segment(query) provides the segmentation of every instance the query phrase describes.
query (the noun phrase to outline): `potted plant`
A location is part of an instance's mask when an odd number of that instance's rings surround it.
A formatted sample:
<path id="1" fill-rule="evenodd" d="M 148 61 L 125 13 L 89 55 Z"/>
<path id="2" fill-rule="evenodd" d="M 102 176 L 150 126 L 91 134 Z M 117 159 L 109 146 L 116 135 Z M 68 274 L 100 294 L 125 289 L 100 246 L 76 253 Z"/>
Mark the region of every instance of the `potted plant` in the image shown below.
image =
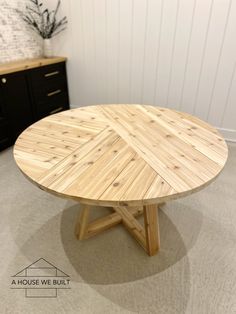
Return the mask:
<path id="1" fill-rule="evenodd" d="M 50 11 L 48 8 L 43 8 L 43 3 L 38 0 L 29 0 L 29 5 L 26 5 L 26 9 L 25 12 L 17 10 L 20 15 L 25 22 L 37 33 L 42 37 L 43 41 L 44 53 L 44 57 L 52 57 L 53 54 L 52 49 L 51 37 L 52 38 L 57 35 L 66 29 L 66 25 L 68 22 L 66 16 L 59 20 L 57 20 L 57 15 L 61 4 L 61 0 L 58 0 L 57 4 L 55 9 Z"/>

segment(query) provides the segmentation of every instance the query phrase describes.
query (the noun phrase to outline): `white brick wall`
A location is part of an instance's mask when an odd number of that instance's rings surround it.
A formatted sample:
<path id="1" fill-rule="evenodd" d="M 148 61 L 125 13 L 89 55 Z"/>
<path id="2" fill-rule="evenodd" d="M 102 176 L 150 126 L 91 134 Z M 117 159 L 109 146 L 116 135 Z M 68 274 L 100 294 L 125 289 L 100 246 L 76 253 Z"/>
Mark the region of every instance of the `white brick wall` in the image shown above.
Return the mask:
<path id="1" fill-rule="evenodd" d="M 37 57 L 42 55 L 42 41 L 40 37 L 36 34 L 28 27 L 24 21 L 22 21 L 15 9 L 16 8 L 24 9 L 27 0 L 0 0 L 0 63 L 16 60 Z"/>

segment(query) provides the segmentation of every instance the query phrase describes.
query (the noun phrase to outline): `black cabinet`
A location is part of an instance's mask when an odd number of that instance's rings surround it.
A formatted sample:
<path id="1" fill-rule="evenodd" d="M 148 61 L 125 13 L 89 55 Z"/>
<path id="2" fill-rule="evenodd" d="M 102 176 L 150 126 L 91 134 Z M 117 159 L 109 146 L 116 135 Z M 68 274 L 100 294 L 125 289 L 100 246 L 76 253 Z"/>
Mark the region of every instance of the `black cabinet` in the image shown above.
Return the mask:
<path id="1" fill-rule="evenodd" d="M 48 115 L 56 113 L 69 108 L 69 102 L 66 69 L 65 62 L 61 62 L 55 64 L 43 66 L 31 69 L 0 76 L 0 150 L 12 145 L 20 133 L 32 123 Z"/>
<path id="2" fill-rule="evenodd" d="M 17 138 L 20 133 L 31 124 L 33 120 L 32 109 L 29 95 L 28 91 L 27 80 L 27 74 L 24 72 L 17 72 L 19 73 L 10 74 L 5 76 L 1 78 L 1 85 L 3 104 L 4 111 L 7 118 L 9 131 L 11 137 L 13 141 Z"/>
<path id="3" fill-rule="evenodd" d="M 30 84 L 31 94 L 33 99 L 34 105 L 34 115 L 37 120 L 45 116 L 59 112 L 63 110 L 69 109 L 68 89 L 65 63 L 61 63 L 55 64 L 31 70 L 30 73 Z"/>
<path id="4" fill-rule="evenodd" d="M 7 118 L 7 114 L 5 110 L 5 105 L 3 95 L 2 88 L 0 85 L 0 150 L 9 146 L 10 142 L 10 132 L 9 123 Z"/>

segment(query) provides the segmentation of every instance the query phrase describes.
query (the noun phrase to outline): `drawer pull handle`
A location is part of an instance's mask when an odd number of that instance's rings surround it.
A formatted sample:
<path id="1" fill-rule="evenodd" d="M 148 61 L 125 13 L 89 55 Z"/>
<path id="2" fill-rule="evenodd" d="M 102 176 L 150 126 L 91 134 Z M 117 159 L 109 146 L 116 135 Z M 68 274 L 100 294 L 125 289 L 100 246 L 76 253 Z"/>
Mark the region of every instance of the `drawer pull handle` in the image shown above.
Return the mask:
<path id="1" fill-rule="evenodd" d="M 54 110 L 49 113 L 50 115 L 58 112 L 64 109 L 62 108 L 64 107 L 60 107 Z"/>
<path id="2" fill-rule="evenodd" d="M 61 72 L 57 71 L 56 71 L 49 73 L 45 74 L 45 77 L 51 77 L 52 76 L 57 75 Z"/>
<path id="3" fill-rule="evenodd" d="M 50 97 L 57 94 L 61 93 L 61 91 L 59 88 L 58 90 L 48 93 L 47 96 Z"/>
<path id="4" fill-rule="evenodd" d="M 6 78 L 2 78 L 2 83 L 5 84 L 6 84 L 7 80 Z"/>

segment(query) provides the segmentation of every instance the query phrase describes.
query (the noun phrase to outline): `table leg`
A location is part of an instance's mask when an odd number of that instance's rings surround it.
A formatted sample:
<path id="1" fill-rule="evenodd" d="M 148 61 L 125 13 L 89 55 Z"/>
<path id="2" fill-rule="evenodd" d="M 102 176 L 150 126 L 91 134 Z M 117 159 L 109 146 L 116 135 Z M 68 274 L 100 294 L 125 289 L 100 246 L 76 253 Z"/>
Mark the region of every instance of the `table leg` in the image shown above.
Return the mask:
<path id="1" fill-rule="evenodd" d="M 76 224 L 75 230 L 75 234 L 78 239 L 81 240 L 83 239 L 87 231 L 88 223 L 88 219 L 90 210 L 90 206 L 89 205 L 81 204 L 81 211 L 79 215 L 79 218 Z"/>
<path id="2" fill-rule="evenodd" d="M 145 206 L 144 207 L 144 220 L 146 239 L 146 247 L 147 253 L 151 256 L 155 255 L 160 248 L 160 236 L 159 232 L 158 211 L 158 205 L 147 205 Z"/>

